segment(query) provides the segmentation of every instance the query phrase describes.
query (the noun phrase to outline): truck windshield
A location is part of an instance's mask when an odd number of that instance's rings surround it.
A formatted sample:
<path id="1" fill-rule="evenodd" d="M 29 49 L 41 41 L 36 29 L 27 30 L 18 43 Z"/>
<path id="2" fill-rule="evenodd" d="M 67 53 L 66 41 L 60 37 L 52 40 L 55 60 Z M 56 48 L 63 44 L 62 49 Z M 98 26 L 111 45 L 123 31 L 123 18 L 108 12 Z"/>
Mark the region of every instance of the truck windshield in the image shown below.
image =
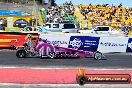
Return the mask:
<path id="1" fill-rule="evenodd" d="M 75 28 L 75 25 L 73 24 L 64 24 L 63 28 L 64 27 L 63 29 L 71 29 Z"/>
<path id="2" fill-rule="evenodd" d="M 51 25 L 50 24 L 46 24 L 46 28 L 51 28 Z"/>
<path id="3" fill-rule="evenodd" d="M 109 31 L 109 27 L 98 27 L 96 31 Z"/>
<path id="4" fill-rule="evenodd" d="M 59 24 L 53 24 L 53 28 L 59 28 Z"/>

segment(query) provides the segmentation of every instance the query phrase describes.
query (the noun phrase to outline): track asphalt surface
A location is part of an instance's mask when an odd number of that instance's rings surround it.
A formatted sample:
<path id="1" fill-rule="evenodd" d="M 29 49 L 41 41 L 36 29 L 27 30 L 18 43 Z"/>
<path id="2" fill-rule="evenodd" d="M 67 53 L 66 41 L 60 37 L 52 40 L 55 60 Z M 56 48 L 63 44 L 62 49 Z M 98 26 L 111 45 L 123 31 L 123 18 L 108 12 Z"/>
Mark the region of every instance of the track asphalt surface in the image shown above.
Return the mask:
<path id="1" fill-rule="evenodd" d="M 92 58 L 81 58 L 83 59 L 77 58 L 53 59 L 48 59 L 30 58 L 17 58 L 15 54 L 15 51 L 11 51 L 3 50 L 4 51 L 0 51 L 0 83 L 7 83 L 34 84 L 54 84 L 58 83 L 65 84 L 76 84 L 76 80 L 77 68 L 81 66 L 81 67 L 86 68 L 86 72 L 90 74 L 130 74 L 132 78 L 132 55 L 131 53 L 127 54 L 121 53 L 105 54 L 107 60 L 95 60 Z M 131 85 L 128 85 L 128 87 L 121 87 L 124 88 L 132 88 Z M 38 87 L 34 87 L 31 85 L 34 88 L 39 88 L 40 86 Z M 27 84 L 24 88 L 26 87 L 28 88 Z M 71 86 L 70 88 L 75 88 Z M 97 88 L 95 87 L 90 87 L 93 88 Z M 0 88 L 1 88 L 2 85 L 0 84 L 1 85 Z M 24 86 L 22 85 L 21 85 L 22 87 Z M 44 88 L 46 87 L 41 87 Z M 63 87 L 66 88 L 68 87 Z M 102 87 L 97 87 L 100 88 Z"/>
<path id="2" fill-rule="evenodd" d="M 59 59 L 48 59 L 32 58 L 17 58 L 16 55 L 16 51 L 9 51 L 5 50 L 7 51 L 0 51 L 0 66 L 5 67 L 15 66 L 16 67 L 37 67 L 48 68 L 46 67 L 55 68 L 68 68 L 72 67 L 71 68 L 75 67 L 75 68 L 80 66 L 83 67 L 87 68 L 104 69 L 128 69 L 128 68 L 132 69 L 132 53 L 127 54 L 121 53 L 105 54 L 105 56 L 107 60 L 95 60 L 92 58 L 67 58 L 63 59 L 65 58 Z"/>

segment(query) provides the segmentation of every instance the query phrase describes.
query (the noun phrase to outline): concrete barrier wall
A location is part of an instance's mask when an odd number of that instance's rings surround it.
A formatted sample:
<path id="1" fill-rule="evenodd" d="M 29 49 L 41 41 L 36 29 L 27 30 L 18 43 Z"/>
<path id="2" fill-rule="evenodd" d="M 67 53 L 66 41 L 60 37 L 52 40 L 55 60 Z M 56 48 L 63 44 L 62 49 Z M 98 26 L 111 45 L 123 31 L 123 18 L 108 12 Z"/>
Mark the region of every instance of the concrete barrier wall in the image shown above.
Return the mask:
<path id="1" fill-rule="evenodd" d="M 114 37 L 110 36 L 103 36 L 99 37 L 95 36 L 84 36 L 80 35 L 82 36 L 76 35 L 75 36 L 73 35 L 57 34 L 43 34 L 39 36 L 41 37 L 39 38 L 45 39 L 50 43 L 54 45 L 62 46 L 65 47 L 74 48 L 80 50 L 91 51 L 95 52 L 93 51 L 99 51 L 103 53 L 118 52 L 132 52 L 132 37 L 115 36 Z"/>

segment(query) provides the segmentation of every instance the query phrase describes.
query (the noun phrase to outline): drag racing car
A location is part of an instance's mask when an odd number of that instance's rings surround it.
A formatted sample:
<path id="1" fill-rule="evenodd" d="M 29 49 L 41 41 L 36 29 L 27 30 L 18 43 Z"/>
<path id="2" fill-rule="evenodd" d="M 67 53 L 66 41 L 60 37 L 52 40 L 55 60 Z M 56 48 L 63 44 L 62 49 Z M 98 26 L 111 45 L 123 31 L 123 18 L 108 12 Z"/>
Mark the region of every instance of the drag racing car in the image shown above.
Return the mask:
<path id="1" fill-rule="evenodd" d="M 46 40 L 45 40 L 40 39 L 36 40 L 37 41 L 35 45 L 34 43 L 33 50 L 32 52 L 31 47 L 28 43 L 24 43 L 23 47 L 18 47 L 17 49 L 16 56 L 19 58 L 31 57 L 33 56 L 42 58 L 47 57 L 52 58 L 59 57 L 63 57 L 61 58 L 66 57 L 74 57 L 81 58 L 90 57 L 94 57 L 95 60 L 98 60 L 103 58 L 104 56 L 102 53 L 97 51 L 98 52 L 92 52 L 88 51 L 78 50 L 71 48 L 67 48 L 55 45 L 50 44 L 46 42 Z M 34 42 L 35 40 L 36 39 L 32 39 Z"/>

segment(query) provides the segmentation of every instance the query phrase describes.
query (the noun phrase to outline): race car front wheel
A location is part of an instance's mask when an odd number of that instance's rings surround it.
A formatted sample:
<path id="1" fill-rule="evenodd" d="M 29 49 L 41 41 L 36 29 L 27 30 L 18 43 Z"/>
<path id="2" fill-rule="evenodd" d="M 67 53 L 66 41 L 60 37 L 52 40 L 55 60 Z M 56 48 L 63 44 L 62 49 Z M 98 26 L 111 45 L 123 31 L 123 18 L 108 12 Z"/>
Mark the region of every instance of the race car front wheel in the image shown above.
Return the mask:
<path id="1" fill-rule="evenodd" d="M 94 59 L 97 60 L 101 60 L 102 58 L 102 53 L 98 51 L 94 53 Z"/>
<path id="2" fill-rule="evenodd" d="M 24 50 L 19 50 L 16 52 L 16 56 L 19 58 L 25 58 L 26 56 L 26 51 Z"/>

